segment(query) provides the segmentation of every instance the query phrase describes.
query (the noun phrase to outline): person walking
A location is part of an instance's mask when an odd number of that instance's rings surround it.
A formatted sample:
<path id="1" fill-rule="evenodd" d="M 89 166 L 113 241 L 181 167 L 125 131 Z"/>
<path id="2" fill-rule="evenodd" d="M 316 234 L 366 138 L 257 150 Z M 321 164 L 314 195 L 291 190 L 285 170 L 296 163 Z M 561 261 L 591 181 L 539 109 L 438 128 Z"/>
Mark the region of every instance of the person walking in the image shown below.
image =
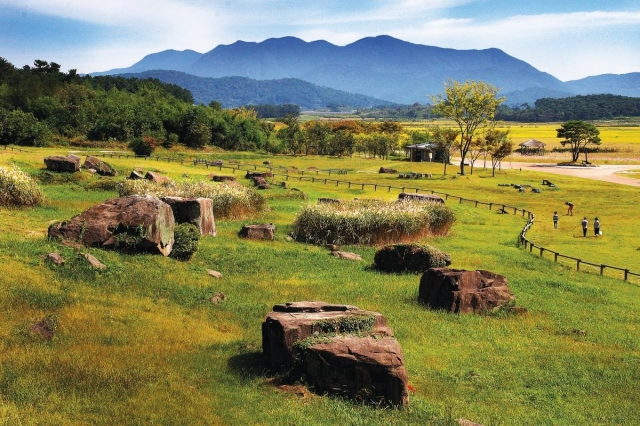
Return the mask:
<path id="1" fill-rule="evenodd" d="M 554 228 L 556 229 L 558 228 L 558 224 L 559 216 L 557 211 L 555 211 L 553 216 L 553 220 Z"/>
<path id="2" fill-rule="evenodd" d="M 583 233 L 583 237 L 586 237 L 588 226 L 588 221 L 586 217 L 585 216 L 581 223 L 582 225 Z"/>
<path id="3" fill-rule="evenodd" d="M 565 206 L 566 205 L 568 206 L 567 215 L 573 215 L 573 212 L 574 204 L 570 202 L 565 202 Z"/>
<path id="4" fill-rule="evenodd" d="M 598 218 L 596 217 L 594 220 L 594 229 L 595 237 L 598 237 L 600 234 L 600 222 Z"/>

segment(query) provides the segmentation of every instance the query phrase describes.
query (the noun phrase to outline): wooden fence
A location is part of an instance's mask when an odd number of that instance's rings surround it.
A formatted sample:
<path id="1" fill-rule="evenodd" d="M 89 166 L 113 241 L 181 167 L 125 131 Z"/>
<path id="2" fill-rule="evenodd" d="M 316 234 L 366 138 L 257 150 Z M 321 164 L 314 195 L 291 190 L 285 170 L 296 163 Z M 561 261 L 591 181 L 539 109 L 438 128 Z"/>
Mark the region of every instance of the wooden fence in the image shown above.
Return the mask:
<path id="1" fill-rule="evenodd" d="M 526 238 L 526 233 L 533 225 L 535 217 L 532 215 L 527 223 L 519 235 L 519 242 L 523 245 L 525 250 L 528 248 L 531 253 L 536 249 L 539 253 L 540 257 L 542 257 L 546 254 L 553 255 L 553 258 L 556 263 L 560 260 L 566 259 L 573 263 L 575 262 L 576 270 L 580 271 L 581 266 L 587 266 L 599 270 L 600 276 L 604 275 L 605 269 L 608 269 L 622 272 L 623 280 L 628 281 L 630 276 L 640 277 L 640 273 L 633 272 L 628 269 L 605 264 L 599 264 L 588 262 L 576 257 L 566 255 L 538 245 Z"/>
<path id="2" fill-rule="evenodd" d="M 319 177 L 319 173 L 324 173 L 342 175 L 347 175 L 347 169 L 305 170 L 292 169 L 282 166 L 245 164 L 235 163 L 222 164 L 218 161 L 211 161 L 204 159 L 177 159 L 168 157 L 152 156 L 141 156 L 123 153 L 102 153 L 93 155 L 100 157 L 139 158 L 169 162 L 174 161 L 183 164 L 203 165 L 207 168 L 216 166 L 219 170 L 230 169 L 234 175 L 236 171 L 255 171 L 259 168 L 268 169 L 275 177 L 280 176 L 286 180 L 308 181 L 313 183 L 334 184 L 337 188 L 341 185 L 351 188 L 359 188 L 363 190 L 367 187 L 371 187 L 375 192 L 379 189 L 389 192 L 393 189 L 403 192 L 411 191 L 429 193 L 441 196 L 448 200 L 457 200 L 461 204 L 466 202 L 472 204 L 476 207 L 486 206 L 492 211 L 494 207 L 501 213 L 518 215 L 520 213 L 529 220 L 518 237 L 519 244 L 531 252 L 536 249 L 541 257 L 547 254 L 553 255 L 555 262 L 565 259 L 575 263 L 578 271 L 583 266 L 599 269 L 600 275 L 604 275 L 604 271 L 608 269 L 622 272 L 623 280 L 628 281 L 631 276 L 640 277 L 640 273 L 633 272 L 628 269 L 605 264 L 599 264 L 585 261 L 581 259 L 563 254 L 538 245 L 526 238 L 526 234 L 533 224 L 535 216 L 531 211 L 502 203 L 486 202 L 470 199 L 439 191 L 411 186 L 404 186 L 382 185 L 378 183 L 367 183 L 353 182 L 348 180 Z M 284 170 L 284 173 L 278 173 L 273 170 Z M 19 148 L 9 147 L 21 151 Z"/>

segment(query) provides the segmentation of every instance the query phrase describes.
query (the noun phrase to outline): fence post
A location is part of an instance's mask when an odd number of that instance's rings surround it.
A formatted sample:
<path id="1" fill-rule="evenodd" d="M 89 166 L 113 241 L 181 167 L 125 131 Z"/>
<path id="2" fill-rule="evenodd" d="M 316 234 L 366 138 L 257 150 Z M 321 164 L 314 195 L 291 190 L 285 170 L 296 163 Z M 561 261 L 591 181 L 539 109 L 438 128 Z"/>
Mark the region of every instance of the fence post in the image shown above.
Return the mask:
<path id="1" fill-rule="evenodd" d="M 580 269 L 580 266 L 581 260 L 577 259 L 577 271 L 581 270 Z"/>
<path id="2" fill-rule="evenodd" d="M 514 207 L 514 215 L 518 214 L 517 213 L 517 209 L 518 208 Z"/>
<path id="3" fill-rule="evenodd" d="M 349 190 L 351 186 L 351 182 L 348 182 L 348 188 Z"/>
<path id="4" fill-rule="evenodd" d="M 415 188 L 415 193 L 417 194 L 419 190 L 418 188 Z"/>
<path id="5" fill-rule="evenodd" d="M 364 190 L 365 184 L 360 185 L 362 186 L 361 189 L 362 190 Z"/>
<path id="6" fill-rule="evenodd" d="M 543 253 L 545 249 L 542 247 L 540 247 L 540 257 L 544 256 L 543 255 Z"/>
<path id="7" fill-rule="evenodd" d="M 445 199 L 448 200 L 448 198 L 449 194 L 445 194 Z"/>
<path id="8" fill-rule="evenodd" d="M 461 196 L 459 199 L 459 204 L 462 204 L 463 199 Z"/>
<path id="9" fill-rule="evenodd" d="M 475 203 L 475 207 L 479 206 L 478 205 L 478 201 L 476 199 Z"/>
<path id="10" fill-rule="evenodd" d="M 554 255 L 554 260 L 557 264 L 558 259 L 558 255 L 557 251 Z"/>
<path id="11" fill-rule="evenodd" d="M 492 209 L 492 204 L 494 203 L 489 203 L 489 207 L 491 211 Z"/>
<path id="12" fill-rule="evenodd" d="M 600 269 L 600 274 L 602 277 L 603 273 L 605 266 L 604 264 L 601 264 Z"/>
<path id="13" fill-rule="evenodd" d="M 628 277 L 629 270 L 627 269 L 625 269 L 624 272 L 624 280 L 627 281 Z"/>
<path id="14" fill-rule="evenodd" d="M 377 184 L 374 184 L 374 192 L 377 191 Z"/>
<path id="15" fill-rule="evenodd" d="M 532 252 L 533 247 L 533 243 L 531 243 L 530 246 L 530 252 Z"/>
<path id="16" fill-rule="evenodd" d="M 388 187 L 388 192 L 390 192 L 391 186 Z"/>

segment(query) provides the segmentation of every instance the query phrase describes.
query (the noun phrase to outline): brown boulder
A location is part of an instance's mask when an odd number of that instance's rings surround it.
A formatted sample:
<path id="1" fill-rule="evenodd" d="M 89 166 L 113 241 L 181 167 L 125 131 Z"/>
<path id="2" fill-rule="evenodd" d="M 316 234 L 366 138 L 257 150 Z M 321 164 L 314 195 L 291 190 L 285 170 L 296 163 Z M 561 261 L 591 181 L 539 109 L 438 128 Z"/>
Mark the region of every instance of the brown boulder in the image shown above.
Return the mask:
<path id="1" fill-rule="evenodd" d="M 293 366 L 293 346 L 297 342 L 317 334 L 324 333 L 328 329 L 336 329 L 340 331 L 353 331 L 360 324 L 367 327 L 367 331 L 384 336 L 393 336 L 392 330 L 388 327 L 386 319 L 381 313 L 361 310 L 355 306 L 330 304 L 320 301 L 304 301 L 277 305 L 273 306 L 273 311 L 267 314 L 266 318 L 262 325 L 262 337 L 263 351 L 266 361 L 270 367 L 276 370 L 285 370 Z M 350 326 L 351 330 L 344 330 L 345 326 Z"/>
<path id="2" fill-rule="evenodd" d="M 47 170 L 55 172 L 68 172 L 72 173 L 80 170 L 80 158 L 74 155 L 70 155 L 64 156 L 47 156 L 44 160 Z"/>
<path id="3" fill-rule="evenodd" d="M 436 195 L 430 194 L 418 194 L 404 193 L 404 192 L 399 194 L 398 199 L 401 200 L 407 199 L 412 200 L 424 201 L 429 202 L 440 203 L 444 204 L 445 200 L 441 197 Z"/>
<path id="4" fill-rule="evenodd" d="M 240 231 L 238 236 L 250 239 L 261 240 L 273 240 L 274 238 L 275 227 L 271 224 L 257 224 L 253 225 L 244 225 Z"/>
<path id="5" fill-rule="evenodd" d="M 186 223 L 190 223 L 198 227 L 201 235 L 216 236 L 216 228 L 213 211 L 213 200 L 209 198 L 193 198 L 171 197 L 164 197 L 160 199 L 169 205 L 173 211 L 174 219 L 176 224 Z"/>
<path id="6" fill-rule="evenodd" d="M 381 167 L 380 166 L 379 173 L 390 174 L 394 174 L 398 173 L 396 169 Z"/>
<path id="7" fill-rule="evenodd" d="M 470 271 L 445 268 L 433 268 L 426 271 L 422 277 L 420 283 L 418 300 L 435 309 L 444 309 L 452 312 L 469 313 L 481 313 L 489 311 L 506 303 L 513 301 L 515 298 L 508 288 L 506 277 L 487 271 L 482 270 Z"/>
<path id="8" fill-rule="evenodd" d="M 382 247 L 374 254 L 374 264 L 376 269 L 387 272 L 424 272 L 430 268 L 447 266 L 451 264 L 451 260 L 449 255 L 434 247 L 415 244 L 395 244 Z"/>
<path id="9" fill-rule="evenodd" d="M 144 179 L 145 177 L 142 173 L 142 172 L 135 170 L 133 170 L 130 174 L 128 178 L 128 179 L 135 180 Z"/>
<path id="10" fill-rule="evenodd" d="M 172 182 L 171 179 L 158 173 L 149 171 L 145 174 L 145 179 L 147 179 L 159 184 L 170 183 Z"/>
<path id="11" fill-rule="evenodd" d="M 405 405 L 408 401 L 408 382 L 402 352 L 384 316 L 377 312 L 365 311 L 349 305 L 335 305 L 317 301 L 304 301 L 275 306 L 262 324 L 263 350 L 266 361 L 273 370 L 289 371 L 291 375 L 303 374 L 317 391 L 334 393 L 354 399 L 388 405 Z"/>
<path id="12" fill-rule="evenodd" d="M 87 156 L 83 165 L 84 169 L 92 169 L 96 171 L 99 175 L 104 176 L 117 176 L 118 174 L 116 170 L 111 166 L 107 163 L 94 156 Z"/>
<path id="13" fill-rule="evenodd" d="M 256 186 L 267 185 L 267 182 L 265 178 L 259 176 L 251 177 L 255 187 Z"/>
<path id="14" fill-rule="evenodd" d="M 341 202 L 341 200 L 330 198 L 318 198 L 317 202 L 321 204 L 323 203 L 330 204 L 340 204 Z"/>
<path id="15" fill-rule="evenodd" d="M 61 266 L 65 264 L 65 260 L 62 256 L 62 255 L 58 253 L 53 252 L 45 255 L 44 258 L 45 261 L 53 264 L 59 266 Z"/>
<path id="16" fill-rule="evenodd" d="M 403 406 L 408 404 L 408 377 L 401 348 L 396 339 L 389 337 L 378 337 L 336 336 L 305 348 L 300 355 L 304 364 L 305 376 L 318 392 L 336 394 L 361 401 L 384 405 Z"/>
<path id="17" fill-rule="evenodd" d="M 91 246 L 115 249 L 125 251 L 141 251 L 156 252 L 168 256 L 172 249 L 174 241 L 174 230 L 175 222 L 171 206 L 154 197 L 134 195 L 112 199 L 91 208 L 67 221 L 60 222 L 50 226 L 48 230 L 49 237 L 79 241 L 87 246 Z"/>
<path id="18" fill-rule="evenodd" d="M 213 175 L 212 177 L 212 181 L 219 182 L 227 182 L 234 181 L 236 180 L 235 176 L 225 175 Z"/>
<path id="19" fill-rule="evenodd" d="M 269 178 L 273 178 L 273 173 L 271 172 L 247 171 L 245 177 L 248 179 L 252 179 L 256 177 Z"/>

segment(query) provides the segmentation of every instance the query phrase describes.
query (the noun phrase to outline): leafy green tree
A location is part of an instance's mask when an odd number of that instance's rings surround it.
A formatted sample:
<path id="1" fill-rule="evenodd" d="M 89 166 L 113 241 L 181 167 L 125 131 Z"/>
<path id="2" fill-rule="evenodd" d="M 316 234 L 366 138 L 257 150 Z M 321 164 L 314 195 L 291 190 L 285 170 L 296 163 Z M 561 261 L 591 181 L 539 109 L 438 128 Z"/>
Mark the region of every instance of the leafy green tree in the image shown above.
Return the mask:
<path id="1" fill-rule="evenodd" d="M 444 86 L 445 96 L 439 95 L 431 97 L 434 103 L 433 112 L 455 121 L 459 128 L 461 141 L 459 146 L 461 159 L 460 166 L 460 174 L 465 176 L 465 159 L 477 130 L 491 125 L 494 119 L 497 108 L 506 98 L 497 98 L 498 89 L 492 85 L 481 81 L 474 81 L 468 80 L 462 83 L 450 79 Z"/>
<path id="2" fill-rule="evenodd" d="M 485 137 L 485 147 L 491 158 L 492 168 L 492 176 L 495 176 L 495 169 L 501 162 L 505 158 L 513 152 L 513 144 L 509 135 L 510 131 L 506 130 L 503 131 L 494 129 L 490 129 Z"/>
<path id="3" fill-rule="evenodd" d="M 26 113 L 20 110 L 0 110 L 0 144 L 13 144 L 25 146 L 45 146 L 47 137 L 49 135 L 49 131 L 45 124 L 39 122 L 35 116 L 31 113 Z"/>
<path id="4" fill-rule="evenodd" d="M 281 128 L 276 132 L 276 137 L 281 140 L 284 146 L 294 155 L 299 154 L 301 147 L 301 131 L 298 117 L 294 115 L 287 115 L 282 121 L 286 126 Z"/>
<path id="5" fill-rule="evenodd" d="M 561 142 L 562 146 L 569 145 L 572 156 L 572 162 L 576 162 L 578 160 L 580 152 L 589 144 L 594 144 L 598 145 L 602 142 L 599 136 L 599 131 L 594 124 L 579 120 L 571 120 L 562 124 L 560 128 L 556 129 L 558 138 L 564 138 L 565 140 Z M 587 161 L 587 153 L 585 148 L 585 161 Z"/>
<path id="6" fill-rule="evenodd" d="M 450 162 L 450 156 L 451 150 L 457 142 L 457 138 L 459 134 L 457 130 L 436 125 L 430 128 L 431 138 L 436 144 L 436 151 L 439 155 L 443 163 L 444 169 L 443 174 L 446 175 L 447 170 L 447 166 Z"/>

